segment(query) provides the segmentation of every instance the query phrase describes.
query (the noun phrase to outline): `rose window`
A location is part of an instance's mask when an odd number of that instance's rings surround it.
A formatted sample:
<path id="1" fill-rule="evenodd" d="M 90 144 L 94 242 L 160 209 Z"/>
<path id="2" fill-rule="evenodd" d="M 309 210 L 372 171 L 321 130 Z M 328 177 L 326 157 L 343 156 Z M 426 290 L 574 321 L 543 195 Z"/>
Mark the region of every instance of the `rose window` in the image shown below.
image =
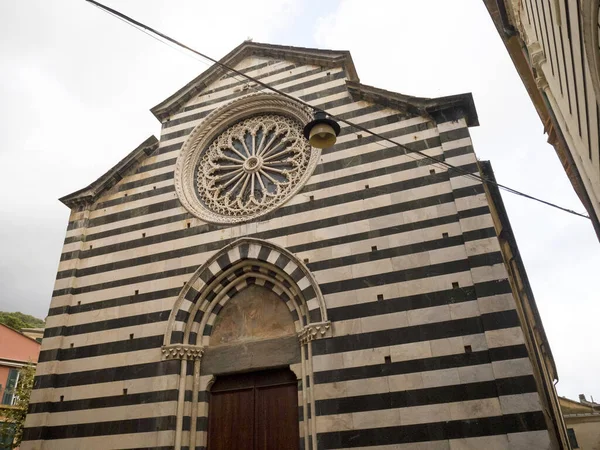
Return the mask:
<path id="1" fill-rule="evenodd" d="M 195 172 L 197 197 L 203 207 L 220 216 L 240 217 L 257 216 L 274 208 L 291 196 L 300 186 L 311 160 L 311 146 L 303 136 L 301 127 L 295 120 L 279 115 L 272 114 L 251 117 L 235 124 L 216 137 L 212 142 L 200 155 Z"/>

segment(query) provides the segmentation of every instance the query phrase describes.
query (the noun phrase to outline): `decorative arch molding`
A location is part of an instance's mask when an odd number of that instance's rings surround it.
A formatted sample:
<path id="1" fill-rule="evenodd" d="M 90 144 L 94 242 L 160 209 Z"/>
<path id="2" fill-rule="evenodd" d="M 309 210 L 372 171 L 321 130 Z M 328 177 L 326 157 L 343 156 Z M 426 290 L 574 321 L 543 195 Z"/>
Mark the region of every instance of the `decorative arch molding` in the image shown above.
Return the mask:
<path id="1" fill-rule="evenodd" d="M 208 392 L 216 374 L 213 369 L 203 369 L 202 358 L 206 351 L 219 353 L 223 346 L 211 346 L 211 332 L 216 319 L 229 300 L 249 286 L 254 285 L 262 286 L 272 291 L 285 303 L 293 320 L 297 336 L 296 347 L 299 360 L 289 366 L 297 376 L 304 414 L 300 419 L 301 439 L 310 439 L 316 447 L 316 430 L 313 418 L 307 415 L 314 401 L 312 391 L 313 379 L 311 340 L 332 337 L 332 330 L 323 296 L 314 277 L 305 265 L 292 253 L 267 241 L 253 238 L 241 238 L 225 247 L 210 258 L 194 273 L 182 289 L 170 314 L 161 351 L 163 359 L 181 359 L 176 427 L 175 450 L 207 444 L 205 430 L 184 432 L 184 423 L 190 423 L 190 430 L 197 430 L 198 423 L 206 423 L 208 416 Z M 269 357 L 260 369 L 278 366 L 282 361 L 269 362 Z M 280 339 L 289 347 L 290 343 L 289 337 Z M 239 366 L 231 371 L 240 371 Z"/>

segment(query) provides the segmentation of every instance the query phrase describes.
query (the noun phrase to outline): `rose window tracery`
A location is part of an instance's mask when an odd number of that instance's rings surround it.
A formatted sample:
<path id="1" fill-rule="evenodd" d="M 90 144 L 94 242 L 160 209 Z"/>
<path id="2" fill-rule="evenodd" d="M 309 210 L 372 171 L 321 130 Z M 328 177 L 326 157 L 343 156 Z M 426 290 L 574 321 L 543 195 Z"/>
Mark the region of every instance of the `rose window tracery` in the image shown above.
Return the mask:
<path id="1" fill-rule="evenodd" d="M 219 135 L 212 142 L 200 155 L 195 172 L 196 178 L 196 194 L 202 205 L 210 211 L 219 215 L 236 217 L 255 216 L 268 211 L 287 199 L 300 185 L 311 160 L 311 146 L 303 136 L 301 127 L 296 121 L 281 115 L 270 114 L 251 117 L 234 124 Z"/>

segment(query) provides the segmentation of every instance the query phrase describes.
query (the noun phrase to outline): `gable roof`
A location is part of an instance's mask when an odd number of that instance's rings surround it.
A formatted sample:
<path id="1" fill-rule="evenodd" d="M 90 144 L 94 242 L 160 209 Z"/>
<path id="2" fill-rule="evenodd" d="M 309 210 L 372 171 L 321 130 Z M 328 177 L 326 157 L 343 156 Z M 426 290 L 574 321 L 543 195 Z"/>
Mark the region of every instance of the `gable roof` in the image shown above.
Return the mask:
<path id="1" fill-rule="evenodd" d="M 433 118 L 439 122 L 447 120 L 454 120 L 461 116 L 465 116 L 468 127 L 479 125 L 478 118 L 473 99 L 472 94 L 468 93 L 435 98 L 426 98 L 410 96 L 366 85 L 349 79 L 346 83 L 349 91 L 353 97 L 366 101 L 379 104 L 394 109 L 414 114 Z"/>
<path id="2" fill-rule="evenodd" d="M 259 43 L 245 41 L 219 61 L 231 67 L 250 56 L 261 56 L 326 67 L 344 67 L 347 75 L 346 85 L 349 92 L 354 98 L 378 104 L 410 114 L 424 116 L 440 122 L 466 117 L 467 126 L 478 126 L 479 122 L 472 95 L 468 93 L 435 98 L 414 97 L 361 84 L 349 51 L 327 50 Z M 122 160 L 90 185 L 59 199 L 70 208 L 85 204 L 93 203 L 102 193 L 116 184 L 133 166 L 158 148 L 159 142 L 156 137 L 151 136 Z M 180 109 L 182 105 L 229 71 L 215 64 L 168 98 L 151 109 L 152 114 L 162 121 Z"/>
<path id="3" fill-rule="evenodd" d="M 122 179 L 125 173 L 141 160 L 152 153 L 158 148 L 159 142 L 157 138 L 152 135 L 109 170 L 95 181 L 88 186 L 63 197 L 59 199 L 62 203 L 71 208 L 80 205 L 94 202 L 99 196 L 103 192 L 109 189 Z"/>
<path id="4" fill-rule="evenodd" d="M 326 50 L 268 44 L 245 41 L 222 58 L 219 62 L 228 66 L 233 67 L 248 56 L 255 56 L 270 57 L 276 59 L 281 59 L 325 67 L 344 67 L 350 80 L 358 82 L 359 79 L 349 51 Z M 209 85 L 229 71 L 217 64 L 213 64 L 212 66 L 168 98 L 151 109 L 151 111 L 161 122 L 169 116 L 178 111 L 180 107 Z"/>
<path id="5" fill-rule="evenodd" d="M 26 335 L 20 331 L 17 330 L 5 324 L 1 323 L 0 322 L 0 326 L 5 328 L 11 331 L 22 338 L 32 341 L 39 345 L 41 345 L 38 341 L 31 337 Z"/>

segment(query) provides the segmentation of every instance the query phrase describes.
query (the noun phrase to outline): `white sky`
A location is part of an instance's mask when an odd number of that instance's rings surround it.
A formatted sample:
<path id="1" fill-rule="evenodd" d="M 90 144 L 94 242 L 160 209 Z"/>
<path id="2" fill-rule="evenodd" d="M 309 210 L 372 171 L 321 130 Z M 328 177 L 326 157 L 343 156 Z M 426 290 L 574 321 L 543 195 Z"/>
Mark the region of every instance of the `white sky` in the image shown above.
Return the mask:
<path id="1" fill-rule="evenodd" d="M 164 45 L 81 0 L 1 0 L 0 5 L 0 169 L 0 310 L 21 311 L 43 318 L 47 312 L 69 212 L 57 199 L 90 183 L 152 134 L 159 136 L 160 126 L 149 110 L 209 66 Z M 481 125 L 470 130 L 479 159 L 491 159 L 498 182 L 579 211 L 584 211 L 564 173 L 552 147 L 547 144 L 540 121 L 481 0 L 375 0 L 307 1 L 279 0 L 230 1 L 106 0 L 107 4 L 213 57 L 221 57 L 249 36 L 258 42 L 350 50 L 362 83 L 410 95 L 433 97 L 472 91 Z M 558 393 L 575 399 L 580 392 L 600 398 L 600 342 L 595 331 L 600 313 L 598 290 L 599 245 L 589 221 L 504 193 L 504 198 L 557 364 L 560 378 Z"/>

